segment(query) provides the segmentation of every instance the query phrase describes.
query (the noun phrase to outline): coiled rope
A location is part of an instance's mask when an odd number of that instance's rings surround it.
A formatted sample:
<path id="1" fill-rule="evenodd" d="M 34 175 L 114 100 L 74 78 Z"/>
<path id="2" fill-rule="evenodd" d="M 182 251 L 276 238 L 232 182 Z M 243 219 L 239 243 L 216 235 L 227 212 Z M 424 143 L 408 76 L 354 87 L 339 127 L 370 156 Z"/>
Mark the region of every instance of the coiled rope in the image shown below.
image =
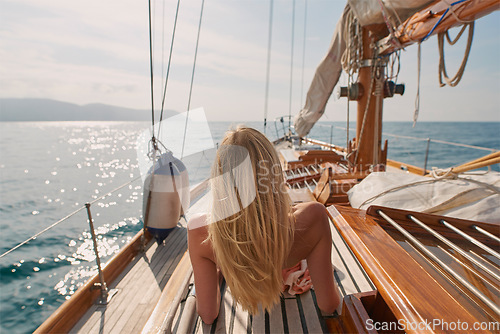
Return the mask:
<path id="1" fill-rule="evenodd" d="M 461 30 L 453 41 L 450 39 L 448 31 L 438 34 L 438 38 L 439 58 L 440 58 L 439 65 L 439 78 L 440 88 L 447 84 L 452 87 L 455 87 L 460 81 L 463 75 L 470 53 L 474 32 L 474 21 L 463 25 Z M 450 45 L 454 45 L 460 38 L 465 30 L 466 26 L 469 28 L 468 33 L 469 31 L 468 38 L 463 60 L 459 69 L 455 75 L 451 78 L 448 77 L 446 69 L 444 51 L 444 36 Z M 445 82 L 443 82 L 443 77 Z"/>

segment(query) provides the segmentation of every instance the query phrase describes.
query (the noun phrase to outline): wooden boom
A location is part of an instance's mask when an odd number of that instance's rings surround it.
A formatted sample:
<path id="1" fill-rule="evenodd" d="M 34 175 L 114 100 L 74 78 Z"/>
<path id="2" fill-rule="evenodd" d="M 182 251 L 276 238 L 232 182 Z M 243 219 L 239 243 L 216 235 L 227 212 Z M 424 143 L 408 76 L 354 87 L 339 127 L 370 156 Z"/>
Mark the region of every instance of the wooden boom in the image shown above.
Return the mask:
<path id="1" fill-rule="evenodd" d="M 419 42 L 428 35 L 432 35 L 443 32 L 453 27 L 461 25 L 465 22 L 476 20 L 496 10 L 500 9 L 500 1 L 496 0 L 471 0 L 451 6 L 444 1 L 439 1 L 418 12 L 409 18 L 396 29 L 395 36 L 399 42 L 401 48 Z M 390 42 L 392 36 L 387 36 L 377 43 L 379 55 L 384 55 L 389 54 L 397 50 L 398 46 Z"/>

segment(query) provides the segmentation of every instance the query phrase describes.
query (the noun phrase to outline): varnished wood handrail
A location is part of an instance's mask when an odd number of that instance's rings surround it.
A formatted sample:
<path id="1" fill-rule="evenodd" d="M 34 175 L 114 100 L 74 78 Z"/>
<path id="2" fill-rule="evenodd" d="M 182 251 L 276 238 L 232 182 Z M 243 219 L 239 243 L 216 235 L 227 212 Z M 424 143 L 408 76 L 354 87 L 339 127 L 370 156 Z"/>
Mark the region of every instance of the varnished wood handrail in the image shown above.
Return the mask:
<path id="1" fill-rule="evenodd" d="M 366 215 L 365 211 L 338 206 L 331 206 L 328 210 L 335 224 L 374 283 L 377 289 L 395 316 L 406 323 L 424 323 L 438 318 L 449 323 L 459 321 L 471 324 L 480 321 L 464 306 L 454 299 L 448 291 L 428 272 L 372 219 Z M 407 333 L 417 333 L 419 330 L 407 329 Z"/>

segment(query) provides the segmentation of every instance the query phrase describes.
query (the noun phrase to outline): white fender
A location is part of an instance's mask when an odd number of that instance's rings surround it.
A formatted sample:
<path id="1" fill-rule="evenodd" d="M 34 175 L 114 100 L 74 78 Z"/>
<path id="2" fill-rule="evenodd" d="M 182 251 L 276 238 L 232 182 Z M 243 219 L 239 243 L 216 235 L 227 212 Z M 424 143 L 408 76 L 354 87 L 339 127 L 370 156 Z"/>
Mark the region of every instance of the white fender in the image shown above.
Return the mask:
<path id="1" fill-rule="evenodd" d="M 161 243 L 176 226 L 180 218 L 189 206 L 189 180 L 187 170 L 183 163 L 169 152 L 162 154 L 154 166 L 154 174 L 152 167 L 149 171 L 144 183 L 143 202 L 143 216 L 146 220 L 146 212 L 148 204 L 148 196 L 151 196 L 149 203 L 146 226 L 149 232 L 154 235 L 158 243 Z M 153 177 L 153 182 L 150 181 Z"/>

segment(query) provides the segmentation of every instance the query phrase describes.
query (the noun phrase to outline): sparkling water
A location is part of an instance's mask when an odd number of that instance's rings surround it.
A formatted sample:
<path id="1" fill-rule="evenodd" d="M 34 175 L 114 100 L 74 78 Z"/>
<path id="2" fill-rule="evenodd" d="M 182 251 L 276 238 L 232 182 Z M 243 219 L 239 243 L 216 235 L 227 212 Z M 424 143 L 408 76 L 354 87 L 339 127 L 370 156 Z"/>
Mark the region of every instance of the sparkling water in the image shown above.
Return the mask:
<path id="1" fill-rule="evenodd" d="M 32 332 L 88 279 L 96 273 L 95 257 L 84 203 L 95 201 L 91 206 L 102 262 L 105 263 L 142 228 L 142 186 L 137 159 L 136 138 L 151 124 L 143 122 L 0 122 L 0 252 L 3 253 L 70 214 L 69 218 L 0 259 L 0 332 L 11 333 Z M 428 138 L 479 146 L 500 149 L 500 123 L 418 123 L 414 129 L 411 123 L 384 122 L 384 138 L 389 139 L 389 157 L 423 168 Z M 488 151 L 452 146 L 431 141 L 427 167 L 446 167 L 460 164 L 489 153 Z M 213 154 L 202 152 L 185 157 L 184 161 L 190 175 L 190 184 L 194 185 L 208 177 Z M 346 123 L 318 123 L 311 132 L 312 137 L 342 146 L 346 143 Z M 231 124 L 227 122 L 210 123 L 212 138 L 215 147 Z M 282 124 L 270 123 L 265 131 L 271 139 L 282 135 Z M 262 131 L 263 123 L 246 123 Z M 125 184 L 126 185 L 103 199 L 98 198 Z M 412 140 L 391 135 L 418 137 L 425 140 Z M 196 142 L 188 140 L 187 145 L 196 152 Z M 354 137 L 355 129 L 350 129 L 350 137 Z"/>

